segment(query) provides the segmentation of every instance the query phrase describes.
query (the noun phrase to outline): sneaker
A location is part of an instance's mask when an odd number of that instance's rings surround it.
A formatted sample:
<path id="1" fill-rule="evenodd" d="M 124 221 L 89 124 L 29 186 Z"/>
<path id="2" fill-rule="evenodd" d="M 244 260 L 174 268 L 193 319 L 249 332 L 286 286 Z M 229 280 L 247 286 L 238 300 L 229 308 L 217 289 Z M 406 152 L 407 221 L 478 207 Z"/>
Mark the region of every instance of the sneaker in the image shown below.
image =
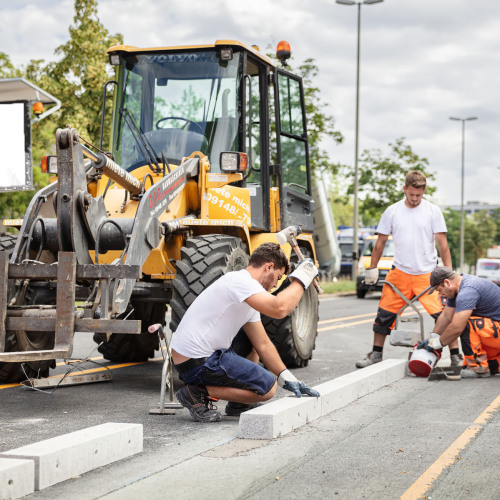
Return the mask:
<path id="1" fill-rule="evenodd" d="M 221 414 L 214 407 L 213 402 L 218 400 L 211 398 L 206 390 L 194 385 L 186 385 L 176 392 L 176 396 L 181 405 L 188 409 L 193 419 L 199 422 L 216 422 L 221 420 Z"/>
<path id="2" fill-rule="evenodd" d="M 460 354 L 454 354 L 450 356 L 450 366 L 462 366 L 463 364 L 463 356 Z"/>
<path id="3" fill-rule="evenodd" d="M 491 377 L 491 372 L 488 370 L 487 372 L 479 373 L 473 370 L 469 369 L 464 369 L 462 370 L 461 371 L 461 378 L 487 378 Z"/>
<path id="4" fill-rule="evenodd" d="M 364 368 L 371 365 L 382 361 L 382 353 L 380 352 L 375 351 L 368 353 L 366 357 L 363 360 L 356 362 L 356 367 L 359 368 Z"/>
<path id="5" fill-rule="evenodd" d="M 259 407 L 263 405 L 262 403 L 253 403 L 249 404 L 232 402 L 228 402 L 225 409 L 225 414 L 229 416 L 239 416 L 243 413 L 249 410 Z"/>

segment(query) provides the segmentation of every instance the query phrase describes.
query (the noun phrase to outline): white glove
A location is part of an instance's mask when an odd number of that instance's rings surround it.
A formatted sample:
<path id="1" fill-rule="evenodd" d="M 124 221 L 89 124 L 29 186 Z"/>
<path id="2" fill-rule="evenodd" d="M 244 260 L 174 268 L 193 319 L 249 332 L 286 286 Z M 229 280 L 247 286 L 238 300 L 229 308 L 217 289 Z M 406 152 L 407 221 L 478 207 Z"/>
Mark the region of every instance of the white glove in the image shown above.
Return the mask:
<path id="1" fill-rule="evenodd" d="M 440 340 L 440 338 L 439 334 L 433 332 L 430 334 L 430 338 L 426 339 L 422 341 L 417 344 L 417 349 L 422 349 L 422 348 L 427 350 L 430 352 L 438 351 L 443 348 L 443 346 Z"/>
<path id="2" fill-rule="evenodd" d="M 375 285 L 377 282 L 379 277 L 379 273 L 378 268 L 374 268 L 372 269 L 366 269 L 365 274 L 365 278 L 364 280 L 366 285 Z"/>
<path id="3" fill-rule="evenodd" d="M 318 270 L 311 258 L 307 258 L 299 264 L 295 270 L 290 274 L 290 277 L 299 280 L 306 289 L 318 274 Z"/>
<path id="4" fill-rule="evenodd" d="M 296 382 L 297 378 L 287 369 L 285 369 L 279 374 L 278 379 L 278 384 L 280 387 L 284 387 L 286 381 L 291 382 Z"/>

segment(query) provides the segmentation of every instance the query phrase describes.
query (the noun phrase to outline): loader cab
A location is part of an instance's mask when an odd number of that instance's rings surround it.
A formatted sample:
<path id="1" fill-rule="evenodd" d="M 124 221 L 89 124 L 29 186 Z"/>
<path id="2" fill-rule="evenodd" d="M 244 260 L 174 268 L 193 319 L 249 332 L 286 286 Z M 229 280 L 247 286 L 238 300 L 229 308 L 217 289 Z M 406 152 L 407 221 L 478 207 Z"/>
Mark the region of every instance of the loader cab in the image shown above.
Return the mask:
<path id="1" fill-rule="evenodd" d="M 112 147 L 115 160 L 126 169 L 131 171 L 144 165 L 167 162 L 171 165 L 179 165 L 183 158 L 196 151 L 207 155 L 212 173 L 220 172 L 220 154 L 225 151 L 236 151 L 248 153 L 249 165 L 244 178 L 238 185 L 249 189 L 251 210 L 251 230 L 262 231 L 278 230 L 289 225 L 300 225 L 305 232 L 313 232 L 313 210 L 303 89 L 300 78 L 278 67 L 277 63 L 253 48 L 239 42 L 220 41 L 212 45 L 203 46 L 144 49 L 126 46 L 109 48 L 110 61 L 117 66 L 117 88 L 113 118 Z"/>

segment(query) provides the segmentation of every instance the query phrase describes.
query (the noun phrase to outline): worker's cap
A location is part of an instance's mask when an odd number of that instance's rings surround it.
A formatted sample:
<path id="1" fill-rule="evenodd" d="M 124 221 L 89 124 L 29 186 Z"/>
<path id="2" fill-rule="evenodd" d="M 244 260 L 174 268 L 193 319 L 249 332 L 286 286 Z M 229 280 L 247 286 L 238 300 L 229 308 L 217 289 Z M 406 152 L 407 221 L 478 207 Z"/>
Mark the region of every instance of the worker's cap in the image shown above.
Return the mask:
<path id="1" fill-rule="evenodd" d="M 427 294 L 433 293 L 440 284 L 446 279 L 448 279 L 456 273 L 452 269 L 446 266 L 437 266 L 431 273 L 430 279 L 430 283 L 431 287 Z"/>

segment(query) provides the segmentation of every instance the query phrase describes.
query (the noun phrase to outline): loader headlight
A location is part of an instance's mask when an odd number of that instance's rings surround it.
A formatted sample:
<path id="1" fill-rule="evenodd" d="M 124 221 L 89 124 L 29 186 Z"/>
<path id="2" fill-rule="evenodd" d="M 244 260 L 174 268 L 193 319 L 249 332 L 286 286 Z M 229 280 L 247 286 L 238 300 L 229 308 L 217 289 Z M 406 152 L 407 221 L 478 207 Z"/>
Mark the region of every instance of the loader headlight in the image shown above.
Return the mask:
<path id="1" fill-rule="evenodd" d="M 110 64 L 116 66 L 120 65 L 121 59 L 119 54 L 112 54 L 109 56 Z"/>
<path id="2" fill-rule="evenodd" d="M 49 155 L 47 155 L 42 157 L 41 164 L 41 168 L 42 172 L 48 173 L 51 174 L 56 174 L 58 173 L 57 164 L 57 156 Z"/>
<path id="3" fill-rule="evenodd" d="M 226 49 L 221 49 L 220 54 L 220 59 L 224 61 L 231 60 L 233 59 L 233 50 L 230 48 L 224 48 Z"/>
<path id="4" fill-rule="evenodd" d="M 222 152 L 220 156 L 220 167 L 222 172 L 234 173 L 239 172 L 245 172 L 247 168 L 248 164 L 248 157 L 246 153 L 236 152 Z"/>

